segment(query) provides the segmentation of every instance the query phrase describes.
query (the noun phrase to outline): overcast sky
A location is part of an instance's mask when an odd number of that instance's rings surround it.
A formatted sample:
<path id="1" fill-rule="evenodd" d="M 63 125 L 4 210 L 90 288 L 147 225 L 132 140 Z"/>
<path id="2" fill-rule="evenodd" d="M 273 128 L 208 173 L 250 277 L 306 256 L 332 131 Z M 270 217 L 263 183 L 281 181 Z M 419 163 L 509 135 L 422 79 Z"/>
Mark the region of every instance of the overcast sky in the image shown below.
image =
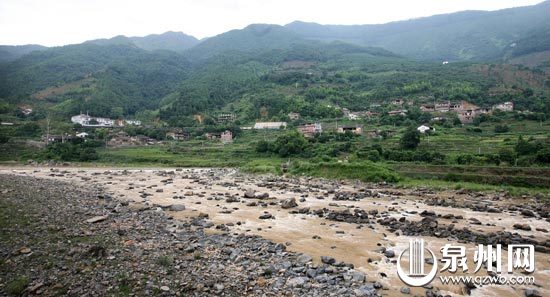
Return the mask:
<path id="1" fill-rule="evenodd" d="M 39 44 L 50 46 L 80 43 L 86 40 L 101 38 L 108 38 L 118 35 L 139 36 L 170 31 L 181 31 L 199 38 L 213 36 L 234 29 L 239 29 L 253 23 L 285 24 L 297 20 L 327 24 L 375 24 L 465 10 L 495 10 L 505 8 L 537 4 L 543 0 L 371 0 L 156 0 L 152 1 L 140 0 L 0 0 L 0 44 L 10 45 L 29 44 Z"/>

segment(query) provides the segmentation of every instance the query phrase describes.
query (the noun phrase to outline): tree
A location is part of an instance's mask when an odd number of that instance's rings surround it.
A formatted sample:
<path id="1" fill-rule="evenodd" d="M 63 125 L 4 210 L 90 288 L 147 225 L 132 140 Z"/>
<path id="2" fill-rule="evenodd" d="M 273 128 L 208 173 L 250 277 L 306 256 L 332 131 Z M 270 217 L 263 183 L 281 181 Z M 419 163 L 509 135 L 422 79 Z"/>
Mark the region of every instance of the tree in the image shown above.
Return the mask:
<path id="1" fill-rule="evenodd" d="M 508 126 L 504 124 L 502 125 L 496 125 L 494 129 L 495 133 L 505 133 L 509 131 L 510 130 L 509 126 Z"/>
<path id="2" fill-rule="evenodd" d="M 540 163 L 546 163 L 546 164 L 550 163 L 550 148 L 545 148 L 537 152 L 536 157 L 536 161 Z"/>
<path id="3" fill-rule="evenodd" d="M 420 142 L 420 134 L 414 127 L 410 127 L 404 134 L 401 138 L 400 140 L 400 144 L 401 148 L 406 149 L 416 149 L 418 146 Z"/>

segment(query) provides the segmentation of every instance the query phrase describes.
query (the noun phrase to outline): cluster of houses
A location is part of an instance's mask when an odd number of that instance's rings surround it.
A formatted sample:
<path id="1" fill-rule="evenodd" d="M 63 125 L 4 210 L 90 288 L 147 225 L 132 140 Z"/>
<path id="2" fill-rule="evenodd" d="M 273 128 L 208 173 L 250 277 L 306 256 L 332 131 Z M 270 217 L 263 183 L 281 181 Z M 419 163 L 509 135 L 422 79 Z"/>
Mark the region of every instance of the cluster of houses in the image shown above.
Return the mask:
<path id="1" fill-rule="evenodd" d="M 489 108 L 481 108 L 466 101 L 461 101 L 457 103 L 445 102 L 436 102 L 419 106 L 421 111 L 431 113 L 436 115 L 440 113 L 456 112 L 462 123 L 471 123 L 476 116 L 497 110 L 504 111 L 514 111 L 514 102 L 506 102 L 494 105 Z M 128 125 L 140 126 L 141 122 L 137 120 L 114 119 L 98 117 L 93 117 L 83 113 L 71 117 L 71 121 L 84 127 L 122 127 Z M 158 141 L 143 135 L 131 136 L 122 131 L 118 131 L 107 144 L 111 146 L 140 145 L 145 145 L 158 143 Z M 360 135 L 365 134 L 370 137 L 379 137 L 384 133 L 392 133 L 392 131 L 371 130 L 365 131 L 362 125 L 348 125 L 336 125 L 336 133 L 351 133 Z M 309 123 L 297 126 L 297 131 L 306 137 L 311 138 L 323 132 L 322 123 Z M 244 130 L 264 130 L 287 129 L 287 122 L 257 122 L 252 126 L 240 128 Z M 366 111 L 357 111 L 353 112 L 346 108 L 342 108 L 343 116 L 350 120 L 380 116 L 380 112 Z M 203 135 L 209 140 L 218 140 L 224 143 L 233 143 L 233 133 L 229 130 L 221 132 L 208 132 Z M 85 131 L 74 135 L 53 135 L 43 136 L 43 141 L 52 142 L 58 141 L 63 142 L 76 138 L 85 138 L 89 135 Z M 166 139 L 180 141 L 190 140 L 192 134 L 182 129 L 172 129 L 166 133 Z M 413 105 L 414 102 L 401 99 L 394 99 L 391 104 L 402 108 L 389 111 L 388 116 L 407 115 L 407 110 L 402 107 L 406 105 Z M 234 122 L 237 116 L 233 113 L 222 113 L 217 115 L 216 122 L 220 124 Z M 434 132 L 434 128 L 425 124 L 416 129 L 421 133 Z M 292 112 L 287 115 L 290 120 L 300 120 L 300 113 Z M 380 104 L 373 103 L 370 108 L 379 108 Z M 433 120 L 442 119 L 440 115 Z M 24 111 L 31 113 L 32 109 Z M 7 125 L 12 123 L 1 123 Z"/>
<path id="2" fill-rule="evenodd" d="M 514 106 L 513 102 L 506 102 L 494 105 L 492 107 L 486 108 L 479 107 L 466 101 L 461 101 L 457 103 L 452 103 L 449 101 L 431 104 L 427 104 L 419 106 L 421 111 L 435 114 L 439 113 L 454 112 L 457 114 L 462 123 L 471 123 L 475 117 L 481 114 L 489 113 L 496 110 L 507 111 L 514 111 Z M 352 112 L 346 108 L 342 108 L 342 110 L 344 117 L 350 120 L 358 120 L 364 118 L 370 118 L 376 116 L 380 116 L 380 112 L 364 111 L 356 111 Z M 390 116 L 405 116 L 408 111 L 402 107 L 405 105 L 414 105 L 413 101 L 406 102 L 402 99 L 396 99 L 391 102 L 391 105 L 400 106 L 401 108 L 386 112 Z M 376 108 L 382 106 L 379 104 L 371 104 L 371 108 Z"/>
<path id="3" fill-rule="evenodd" d="M 118 119 L 114 120 L 109 118 L 95 117 L 89 116 L 88 114 L 84 114 L 80 113 L 82 114 L 76 115 L 71 117 L 71 122 L 73 123 L 82 125 L 84 127 L 99 127 L 97 128 L 103 127 L 107 128 L 114 127 L 122 127 L 128 125 L 141 126 L 141 121 L 137 120 L 132 120 Z"/>
<path id="4" fill-rule="evenodd" d="M 204 137 L 209 140 L 218 140 L 225 144 L 233 142 L 233 134 L 230 130 L 226 130 L 223 132 L 208 132 L 204 134 Z M 190 132 L 186 131 L 182 129 L 174 129 L 166 133 L 166 139 L 170 140 L 181 141 L 185 141 L 190 140 L 191 136 Z"/>
<path id="5" fill-rule="evenodd" d="M 125 131 L 119 131 L 107 142 L 107 146 L 114 147 L 132 146 L 141 145 L 152 145 L 157 144 L 162 142 L 159 141 L 144 135 L 129 136 Z"/>
<path id="6" fill-rule="evenodd" d="M 456 112 L 459 118 L 462 123 L 469 123 L 473 122 L 474 118 L 482 114 L 486 114 L 496 110 L 505 111 L 513 111 L 514 107 L 513 102 L 506 102 L 499 104 L 494 105 L 490 108 L 486 107 L 479 107 L 473 104 L 466 101 L 461 101 L 458 103 L 452 103 L 449 101 L 441 103 L 435 103 L 432 105 L 423 105 L 419 108 L 424 112 L 434 113 L 451 112 Z"/>

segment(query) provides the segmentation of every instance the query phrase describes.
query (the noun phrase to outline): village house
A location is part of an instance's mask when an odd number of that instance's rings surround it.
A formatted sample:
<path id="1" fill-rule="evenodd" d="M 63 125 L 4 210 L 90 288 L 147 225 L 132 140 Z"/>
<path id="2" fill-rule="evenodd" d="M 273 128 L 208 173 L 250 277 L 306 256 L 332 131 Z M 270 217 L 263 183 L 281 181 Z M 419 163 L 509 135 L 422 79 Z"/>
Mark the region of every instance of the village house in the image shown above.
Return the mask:
<path id="1" fill-rule="evenodd" d="M 379 116 L 381 114 L 377 112 L 367 111 L 363 114 L 368 118 L 375 117 L 375 116 Z"/>
<path id="2" fill-rule="evenodd" d="M 451 105 L 449 101 L 441 103 L 435 103 L 435 111 L 440 112 L 446 112 L 450 111 L 450 109 Z"/>
<path id="3" fill-rule="evenodd" d="M 359 112 L 351 112 L 347 114 L 347 118 L 350 120 L 357 120 L 361 118 L 361 113 Z"/>
<path id="4" fill-rule="evenodd" d="M 125 124 L 137 126 L 141 126 L 142 122 L 141 124 L 141 121 L 137 120 L 124 120 Z"/>
<path id="5" fill-rule="evenodd" d="M 82 133 L 77 133 L 75 136 L 79 138 L 86 138 L 90 135 L 89 134 L 85 132 L 80 132 Z"/>
<path id="6" fill-rule="evenodd" d="M 343 117 L 349 117 L 350 111 L 348 108 L 344 108 L 340 109 L 342 110 Z"/>
<path id="7" fill-rule="evenodd" d="M 111 119 L 107 118 L 96 117 L 92 117 L 86 114 L 80 114 L 75 116 L 71 117 L 71 122 L 76 123 L 74 124 L 79 124 L 85 127 L 113 127 L 115 123 L 115 121 Z"/>
<path id="8" fill-rule="evenodd" d="M 359 125 L 345 125 L 343 126 L 338 126 L 337 131 L 339 133 L 344 133 L 349 132 L 354 134 L 358 134 L 358 135 L 362 134 L 363 130 L 363 126 Z"/>
<path id="9" fill-rule="evenodd" d="M 26 105 L 22 105 L 24 106 L 20 106 L 19 109 L 23 115 L 27 116 L 31 114 L 33 111 L 33 110 L 30 106 Z"/>
<path id="10" fill-rule="evenodd" d="M 253 128 L 256 129 L 278 129 L 285 128 L 287 127 L 287 123 L 285 122 L 256 122 Z"/>
<path id="11" fill-rule="evenodd" d="M 300 118 L 300 114 L 295 112 L 289 112 L 291 113 L 287 113 L 289 114 L 287 115 L 290 120 L 298 120 Z"/>
<path id="12" fill-rule="evenodd" d="M 61 134 L 63 135 L 44 135 L 41 137 L 42 141 L 50 143 L 51 142 L 59 142 L 64 143 L 66 142 L 74 139 L 74 136 L 66 134 Z"/>
<path id="13" fill-rule="evenodd" d="M 381 107 L 381 104 L 377 103 L 372 103 L 371 105 L 370 103 L 370 108 L 377 108 Z"/>
<path id="14" fill-rule="evenodd" d="M 323 129 L 322 130 L 322 125 L 319 123 L 315 123 L 311 124 L 307 124 L 303 125 L 297 127 L 298 132 L 304 135 L 304 137 L 311 138 L 318 134 L 322 133 Z"/>
<path id="15" fill-rule="evenodd" d="M 421 105 L 420 108 L 421 111 L 424 112 L 434 112 L 435 110 L 434 106 L 432 105 Z"/>
<path id="16" fill-rule="evenodd" d="M 231 123 L 235 121 L 236 119 L 236 114 L 234 113 L 222 113 L 217 115 L 217 123 L 221 124 L 222 123 Z"/>
<path id="17" fill-rule="evenodd" d="M 232 132 L 229 130 L 227 130 L 223 132 L 209 132 L 204 134 L 205 138 L 209 140 L 219 140 L 223 142 L 224 143 L 231 143 L 233 140 Z"/>
<path id="18" fill-rule="evenodd" d="M 391 110 L 393 111 L 389 111 L 388 114 L 390 116 L 394 116 L 399 115 L 403 116 L 406 115 L 407 111 L 408 110 Z"/>
<path id="19" fill-rule="evenodd" d="M 380 134 L 381 130 L 367 130 L 369 131 L 365 131 L 367 136 L 371 138 L 376 138 L 380 136 Z"/>
<path id="20" fill-rule="evenodd" d="M 400 106 L 404 104 L 406 102 L 402 99 L 396 99 L 392 101 L 391 104 L 395 105 L 399 105 Z"/>
<path id="21" fill-rule="evenodd" d="M 166 133 L 166 139 L 170 139 L 178 141 L 185 141 L 190 139 L 190 133 L 186 131 L 178 130 L 173 130 Z"/>
<path id="22" fill-rule="evenodd" d="M 425 134 L 427 132 L 431 132 L 435 131 L 435 128 L 431 127 L 427 125 L 422 125 L 418 127 L 417 130 L 418 131 L 423 134 Z"/>
<path id="23" fill-rule="evenodd" d="M 71 117 L 71 123 L 79 124 L 85 127 L 112 127 L 117 126 L 122 127 L 128 125 L 141 126 L 141 121 L 137 120 L 126 120 L 120 119 L 114 120 L 109 118 L 93 117 L 86 114 L 79 114 Z"/>
<path id="24" fill-rule="evenodd" d="M 220 135 L 220 139 L 222 142 L 223 143 L 232 143 L 233 141 L 233 136 L 231 131 L 230 130 L 226 130 Z"/>
<path id="25" fill-rule="evenodd" d="M 507 112 L 512 111 L 514 110 L 514 106 L 513 102 L 505 102 L 503 103 L 494 105 L 493 107 L 492 105 L 492 110 L 498 110 Z"/>

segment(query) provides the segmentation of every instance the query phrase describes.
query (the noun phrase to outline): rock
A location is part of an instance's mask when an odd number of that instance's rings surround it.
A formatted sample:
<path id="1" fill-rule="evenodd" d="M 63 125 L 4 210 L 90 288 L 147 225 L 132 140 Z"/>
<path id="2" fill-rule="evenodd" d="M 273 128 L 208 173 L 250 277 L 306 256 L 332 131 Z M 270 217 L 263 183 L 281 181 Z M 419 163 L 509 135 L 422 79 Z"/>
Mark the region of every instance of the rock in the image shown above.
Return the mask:
<path id="1" fill-rule="evenodd" d="M 310 280 L 306 277 L 295 277 L 288 280 L 287 279 L 286 285 L 292 287 L 302 287 Z"/>
<path id="2" fill-rule="evenodd" d="M 315 269 L 309 269 L 306 271 L 306 275 L 310 278 L 315 278 L 317 274 L 317 270 Z"/>
<path id="3" fill-rule="evenodd" d="M 335 259 L 329 256 L 321 256 L 321 262 L 327 264 L 329 264 L 330 265 L 335 263 L 336 262 Z"/>
<path id="4" fill-rule="evenodd" d="M 352 281 L 358 283 L 363 283 L 365 281 L 366 277 L 364 273 L 359 271 L 356 271 L 352 273 Z"/>
<path id="5" fill-rule="evenodd" d="M 218 283 L 219 284 L 215 284 L 214 286 L 216 290 L 217 291 L 219 292 L 224 290 L 225 287 L 224 284 Z"/>
<path id="6" fill-rule="evenodd" d="M 528 217 L 534 217 L 535 215 L 533 211 L 526 209 L 522 209 L 521 212 L 522 215 Z"/>
<path id="7" fill-rule="evenodd" d="M 172 211 L 181 211 L 185 210 L 185 206 L 182 204 L 178 204 L 174 205 L 170 205 L 169 210 Z"/>
<path id="8" fill-rule="evenodd" d="M 108 217 L 108 215 L 102 215 L 104 216 L 99 216 L 93 217 L 91 218 L 86 220 L 87 223 L 95 223 L 103 221 L 107 219 Z"/>
<path id="9" fill-rule="evenodd" d="M 253 198 L 260 199 L 265 199 L 269 198 L 269 194 L 267 193 L 263 193 L 261 194 L 255 195 L 255 197 Z"/>
<path id="10" fill-rule="evenodd" d="M 281 207 L 284 209 L 293 208 L 298 206 L 296 202 L 295 198 L 290 198 L 283 200 L 281 203 Z"/>
<path id="11" fill-rule="evenodd" d="M 168 286 L 162 286 L 161 285 L 160 290 L 166 292 L 170 290 Z"/>
<path id="12" fill-rule="evenodd" d="M 192 191 L 186 191 L 184 194 L 184 196 L 193 196 L 194 194 L 194 192 Z"/>
<path id="13" fill-rule="evenodd" d="M 410 294 L 410 288 L 408 287 L 402 287 L 400 290 L 401 293 L 406 294 Z"/>
<path id="14" fill-rule="evenodd" d="M 259 219 L 272 219 L 273 217 L 273 215 L 268 213 L 264 214 L 263 214 L 259 216 Z"/>
<path id="15" fill-rule="evenodd" d="M 384 254 L 386 257 L 391 258 L 395 257 L 395 252 L 392 250 L 386 250 L 384 253 Z"/>
<path id="16" fill-rule="evenodd" d="M 226 200 L 227 204 L 228 203 L 240 202 L 240 201 L 237 197 L 233 196 L 229 197 Z"/>
<path id="17" fill-rule="evenodd" d="M 434 211 L 430 210 L 425 210 L 421 212 L 420 215 L 423 216 L 434 216 L 436 215 Z"/>
<path id="18" fill-rule="evenodd" d="M 368 284 L 362 286 L 357 289 L 354 290 L 354 294 L 357 296 L 362 297 L 367 297 L 376 296 L 376 289 L 375 289 L 373 284 Z"/>
<path id="19" fill-rule="evenodd" d="M 542 294 L 538 291 L 534 289 L 526 289 L 524 293 L 525 297 L 542 297 Z"/>
<path id="20" fill-rule="evenodd" d="M 299 264 L 304 265 L 312 261 L 312 257 L 306 254 L 302 254 L 298 256 L 296 260 Z"/>
<path id="21" fill-rule="evenodd" d="M 250 189 L 248 190 L 244 193 L 244 197 L 247 198 L 255 198 L 255 191 Z"/>
<path id="22" fill-rule="evenodd" d="M 527 224 L 515 224 L 514 223 L 513 228 L 516 229 L 527 231 L 531 231 L 531 227 Z"/>
<path id="23" fill-rule="evenodd" d="M 27 247 L 23 247 L 19 249 L 18 252 L 20 254 L 27 254 L 31 253 L 31 249 Z"/>

